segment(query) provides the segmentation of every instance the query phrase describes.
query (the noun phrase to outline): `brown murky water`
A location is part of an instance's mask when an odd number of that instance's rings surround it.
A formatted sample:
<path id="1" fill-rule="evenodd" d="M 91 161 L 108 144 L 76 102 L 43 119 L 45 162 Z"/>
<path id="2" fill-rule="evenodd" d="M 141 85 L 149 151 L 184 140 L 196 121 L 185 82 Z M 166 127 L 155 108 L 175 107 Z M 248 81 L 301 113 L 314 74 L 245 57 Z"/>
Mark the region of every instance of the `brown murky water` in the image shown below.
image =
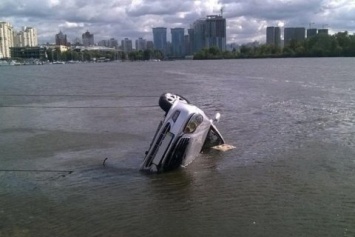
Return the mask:
<path id="1" fill-rule="evenodd" d="M 337 58 L 333 59 L 291 59 L 149 62 L 0 67 L 0 236 L 355 236 L 355 97 L 354 58 Z M 202 108 L 209 116 L 218 111 L 223 115 L 218 126 L 228 143 L 238 147 L 227 152 L 212 151 L 199 157 L 187 168 L 160 175 L 146 175 L 139 173 L 138 168 L 163 112 L 157 106 L 158 96 L 166 91 L 177 92 Z"/>

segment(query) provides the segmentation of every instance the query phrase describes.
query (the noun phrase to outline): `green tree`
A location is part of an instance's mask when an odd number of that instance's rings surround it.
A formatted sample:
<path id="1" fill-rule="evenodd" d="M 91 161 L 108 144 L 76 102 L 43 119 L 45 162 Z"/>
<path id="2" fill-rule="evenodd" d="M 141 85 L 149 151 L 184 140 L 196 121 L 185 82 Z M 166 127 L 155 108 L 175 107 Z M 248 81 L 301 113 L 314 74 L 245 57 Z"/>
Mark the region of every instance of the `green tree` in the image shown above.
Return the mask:
<path id="1" fill-rule="evenodd" d="M 164 59 L 164 54 L 159 50 L 154 50 L 152 55 L 154 59 L 159 59 L 160 60 Z"/>
<path id="2" fill-rule="evenodd" d="M 148 60 L 150 60 L 152 52 L 151 50 L 147 49 L 145 51 L 144 49 L 143 55 L 143 59 L 147 61 Z"/>
<path id="3" fill-rule="evenodd" d="M 254 49 L 251 47 L 245 46 L 247 45 L 242 45 L 240 49 L 240 57 L 244 58 L 245 57 L 253 57 L 254 55 Z"/>
<path id="4" fill-rule="evenodd" d="M 295 57 L 296 54 L 294 50 L 290 47 L 286 46 L 286 48 L 285 46 L 282 52 L 282 56 L 287 57 Z"/>

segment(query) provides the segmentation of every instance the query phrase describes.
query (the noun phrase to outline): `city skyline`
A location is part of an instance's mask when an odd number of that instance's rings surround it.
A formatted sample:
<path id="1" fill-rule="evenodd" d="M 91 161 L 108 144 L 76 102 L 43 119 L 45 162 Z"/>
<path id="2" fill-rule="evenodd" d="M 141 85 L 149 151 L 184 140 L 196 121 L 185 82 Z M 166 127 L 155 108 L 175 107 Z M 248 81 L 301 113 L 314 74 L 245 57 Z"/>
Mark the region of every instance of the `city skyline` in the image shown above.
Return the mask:
<path id="1" fill-rule="evenodd" d="M 352 34 L 355 30 L 355 0 L 321 0 L 311 1 L 301 0 L 287 1 L 281 0 L 257 2 L 253 1 L 210 0 L 206 1 L 185 1 L 179 0 L 171 2 L 136 0 L 112 0 L 103 2 L 72 0 L 73 1 L 42 0 L 29 1 L 21 0 L 15 2 L 7 0 L 3 0 L 0 6 L 1 17 L 0 21 L 11 22 L 14 27 L 30 26 L 38 29 L 38 39 L 40 44 L 54 41 L 53 36 L 61 31 L 67 35 L 68 41 L 72 42 L 82 34 L 88 30 L 97 37 L 95 41 L 113 38 L 120 40 L 126 38 L 136 39 L 141 38 L 149 40 L 153 38 L 151 31 L 153 27 L 180 28 L 189 29 L 192 22 L 208 15 L 218 15 L 223 8 L 223 15 L 227 20 L 227 43 L 245 43 L 254 41 L 265 42 L 265 33 L 266 27 L 271 25 L 283 27 L 285 26 L 292 27 L 298 26 L 307 28 L 310 23 L 314 23 L 313 27 L 319 29 L 326 25 L 330 34 L 341 31 L 347 31 Z"/>
<path id="2" fill-rule="evenodd" d="M 98 42 L 94 42 L 94 35 L 87 30 L 82 36 L 82 43 L 78 37 L 72 42 L 67 41 L 67 36 L 61 31 L 55 35 L 55 45 L 69 46 L 72 45 L 88 47 L 95 46 L 103 46 L 111 48 L 121 49 L 125 52 L 131 52 L 134 50 L 156 49 L 160 50 L 163 54 L 179 58 L 196 53 L 203 48 L 215 47 L 224 52 L 227 48 L 226 39 L 226 20 L 220 15 L 210 15 L 205 18 L 197 20 L 191 24 L 185 35 L 185 28 L 174 28 L 170 29 L 171 37 L 171 42 L 167 40 L 167 28 L 163 27 L 157 27 L 152 29 L 153 41 L 148 41 L 140 37 L 135 40 L 135 48 L 133 48 L 133 41 L 128 38 L 124 38 L 119 46 L 117 39 L 113 38 L 106 40 L 101 40 Z M 22 31 L 17 31 L 12 27 L 11 23 L 4 22 L 0 22 L 0 53 L 0 58 L 5 57 L 9 57 L 10 53 L 10 47 L 37 47 L 37 30 L 32 27 L 22 27 Z M 281 27 L 275 26 L 268 26 L 266 29 L 266 40 L 265 44 L 281 47 L 288 45 L 292 40 L 301 41 L 318 34 L 329 34 L 329 30 L 324 28 L 320 29 L 315 28 L 295 27 L 283 27 L 284 33 L 281 38 Z M 260 42 L 251 42 L 243 45 L 260 45 Z M 233 43 L 228 46 L 230 50 L 238 44 Z M 312 27 L 313 23 L 308 26 Z"/>

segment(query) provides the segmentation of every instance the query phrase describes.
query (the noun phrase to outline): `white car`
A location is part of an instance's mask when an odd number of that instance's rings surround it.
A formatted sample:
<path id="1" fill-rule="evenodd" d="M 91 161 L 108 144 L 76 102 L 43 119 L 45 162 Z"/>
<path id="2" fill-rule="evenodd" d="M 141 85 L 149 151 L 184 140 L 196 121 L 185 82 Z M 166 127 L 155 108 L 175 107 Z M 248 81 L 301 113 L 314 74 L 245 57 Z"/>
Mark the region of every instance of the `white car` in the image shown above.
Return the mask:
<path id="1" fill-rule="evenodd" d="M 202 110 L 195 106 L 189 103 L 189 101 L 181 96 L 169 93 L 166 93 L 160 96 L 159 102 L 159 106 L 165 111 L 165 115 L 159 125 L 141 166 L 141 171 L 158 172 L 162 172 L 172 170 L 180 167 L 184 167 L 191 163 L 202 150 L 226 143 L 223 138 L 213 123 L 219 120 L 220 114 L 217 113 L 214 120 L 208 118 Z"/>

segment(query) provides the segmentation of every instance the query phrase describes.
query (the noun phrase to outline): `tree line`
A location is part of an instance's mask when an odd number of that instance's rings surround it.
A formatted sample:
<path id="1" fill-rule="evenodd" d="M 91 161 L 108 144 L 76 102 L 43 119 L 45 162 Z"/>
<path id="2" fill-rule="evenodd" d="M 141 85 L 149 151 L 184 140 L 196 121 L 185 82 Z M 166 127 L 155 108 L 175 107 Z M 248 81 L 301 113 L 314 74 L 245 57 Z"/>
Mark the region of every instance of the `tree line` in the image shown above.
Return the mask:
<path id="1" fill-rule="evenodd" d="M 73 50 L 70 49 L 66 51 L 61 52 L 59 49 L 51 50 L 53 49 L 47 49 L 46 52 L 46 58 L 50 61 L 52 62 L 57 61 L 93 61 L 94 59 L 105 58 L 109 59 L 110 60 L 114 60 L 121 56 L 115 52 L 109 51 L 93 51 L 85 50 L 81 51 Z"/>
<path id="2" fill-rule="evenodd" d="M 133 61 L 142 60 L 159 59 L 163 59 L 163 55 L 161 51 L 157 50 L 143 50 L 128 52 L 116 51 L 118 52 L 112 51 L 105 51 L 87 50 L 79 51 L 70 49 L 61 53 L 59 49 L 51 50 L 53 49 L 46 49 L 46 57 L 50 62 L 59 61 L 93 61 L 99 59 L 105 59 L 108 61 L 120 60 L 124 61 L 126 60 Z"/>
<path id="3" fill-rule="evenodd" d="M 231 51 L 222 51 L 215 47 L 204 49 L 194 54 L 194 59 L 200 60 L 203 59 L 222 59 L 245 58 L 268 58 L 291 57 L 355 57 L 355 35 L 349 35 L 347 31 L 343 32 L 340 32 L 334 35 L 323 34 L 319 34 L 301 41 L 293 40 L 283 48 L 272 45 L 263 45 L 255 47 L 246 46 L 244 45 L 240 47 L 239 51 L 235 50 Z"/>

